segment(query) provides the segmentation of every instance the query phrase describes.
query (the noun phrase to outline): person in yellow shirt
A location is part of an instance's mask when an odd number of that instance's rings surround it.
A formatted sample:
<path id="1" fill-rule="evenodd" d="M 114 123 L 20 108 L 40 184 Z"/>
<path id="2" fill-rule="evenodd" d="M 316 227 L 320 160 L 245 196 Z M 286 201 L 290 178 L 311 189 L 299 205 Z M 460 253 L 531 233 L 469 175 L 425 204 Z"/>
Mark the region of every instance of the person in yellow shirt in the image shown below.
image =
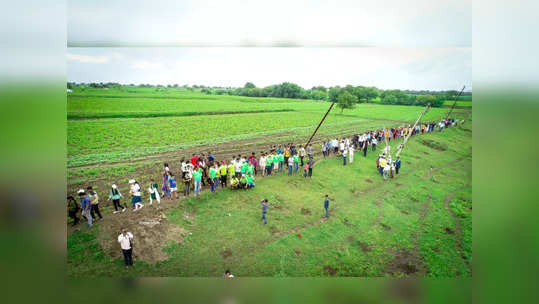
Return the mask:
<path id="1" fill-rule="evenodd" d="M 383 177 L 383 171 L 387 164 L 387 159 L 383 156 L 382 156 L 379 162 L 379 172 Z"/>
<path id="2" fill-rule="evenodd" d="M 221 188 L 227 187 L 227 168 L 228 170 L 225 159 L 223 160 L 220 167 L 219 168 Z"/>

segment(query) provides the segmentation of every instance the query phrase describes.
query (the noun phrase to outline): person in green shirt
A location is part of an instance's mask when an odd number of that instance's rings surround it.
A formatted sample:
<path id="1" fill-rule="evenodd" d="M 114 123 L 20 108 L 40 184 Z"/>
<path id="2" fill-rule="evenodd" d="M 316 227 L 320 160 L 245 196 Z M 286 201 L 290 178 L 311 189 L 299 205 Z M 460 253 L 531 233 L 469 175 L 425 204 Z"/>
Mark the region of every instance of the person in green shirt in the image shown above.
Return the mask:
<path id="1" fill-rule="evenodd" d="M 211 168 L 210 166 L 209 172 L 210 188 L 211 192 L 215 192 L 217 188 L 217 171 L 216 166 L 212 166 Z"/>
<path id="2" fill-rule="evenodd" d="M 271 176 L 272 162 L 272 155 L 270 154 L 269 153 L 266 157 L 266 169 L 268 177 L 270 174 Z"/>
<path id="3" fill-rule="evenodd" d="M 242 176 L 240 179 L 240 186 L 241 188 L 245 188 L 246 190 L 247 186 L 247 179 L 245 175 L 243 173 Z"/>
<path id="4" fill-rule="evenodd" d="M 227 161 L 223 160 L 221 165 L 219 168 L 220 177 L 220 181 L 222 188 L 225 188 L 227 185 L 227 167 L 226 162 Z"/>
<path id="5" fill-rule="evenodd" d="M 284 155 L 283 153 L 279 153 L 277 157 L 278 157 L 278 172 L 281 172 L 284 166 Z"/>
<path id="6" fill-rule="evenodd" d="M 299 158 L 297 154 L 295 154 L 293 155 L 294 165 L 294 173 L 297 173 L 299 168 Z"/>
<path id="7" fill-rule="evenodd" d="M 202 170 L 199 168 L 198 168 L 193 171 L 194 187 L 194 193 L 196 197 L 200 192 L 201 188 L 202 173 Z"/>
<path id="8" fill-rule="evenodd" d="M 251 188 L 255 187 L 254 179 L 254 175 L 253 177 L 252 173 L 249 173 L 246 177 L 247 183 L 247 187 L 245 188 Z"/>

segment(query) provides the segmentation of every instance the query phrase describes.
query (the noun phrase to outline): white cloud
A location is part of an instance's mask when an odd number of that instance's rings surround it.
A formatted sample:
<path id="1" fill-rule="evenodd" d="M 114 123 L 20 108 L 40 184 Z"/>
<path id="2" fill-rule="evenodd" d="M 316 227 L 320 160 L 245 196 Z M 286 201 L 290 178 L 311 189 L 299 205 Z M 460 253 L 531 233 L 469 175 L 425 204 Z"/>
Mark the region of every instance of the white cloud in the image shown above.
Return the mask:
<path id="1" fill-rule="evenodd" d="M 162 65 L 163 64 L 154 62 L 146 61 L 142 60 L 144 61 L 138 61 L 132 64 L 131 67 L 131 68 L 136 69 L 146 70 L 151 69 L 157 69 L 161 68 Z"/>
<path id="2" fill-rule="evenodd" d="M 77 61 L 82 63 L 86 63 L 103 64 L 109 62 L 109 58 L 105 56 L 94 56 L 86 55 L 72 54 L 68 53 L 66 58 L 70 61 Z"/>

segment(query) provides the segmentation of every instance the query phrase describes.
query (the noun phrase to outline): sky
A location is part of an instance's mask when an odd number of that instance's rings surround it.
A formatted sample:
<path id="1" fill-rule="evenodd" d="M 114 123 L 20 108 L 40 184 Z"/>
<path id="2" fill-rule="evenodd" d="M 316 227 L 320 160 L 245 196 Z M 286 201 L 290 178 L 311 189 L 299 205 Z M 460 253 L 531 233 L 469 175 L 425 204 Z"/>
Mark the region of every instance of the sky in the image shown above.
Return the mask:
<path id="1" fill-rule="evenodd" d="M 388 89 L 424 89 L 437 90 L 458 89 L 465 85 L 469 91 L 472 87 L 471 0 L 433 1 L 424 0 L 402 1 L 391 0 L 369 1 L 358 0 L 310 1 L 275 0 L 271 1 L 209 1 L 205 0 L 189 1 L 105 1 L 68 1 L 67 52 L 67 81 L 84 82 L 105 82 L 167 84 L 201 84 L 213 86 L 243 86 L 248 80 L 259 87 L 289 81 L 307 88 L 317 85 L 365 85 Z"/>

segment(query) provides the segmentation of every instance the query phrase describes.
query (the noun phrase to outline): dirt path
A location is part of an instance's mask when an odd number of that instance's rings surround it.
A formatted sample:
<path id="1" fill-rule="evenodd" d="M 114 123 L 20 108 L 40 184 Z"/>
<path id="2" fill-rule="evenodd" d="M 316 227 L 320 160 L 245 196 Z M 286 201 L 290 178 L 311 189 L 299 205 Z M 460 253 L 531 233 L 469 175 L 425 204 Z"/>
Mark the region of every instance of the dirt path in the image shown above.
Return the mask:
<path id="1" fill-rule="evenodd" d="M 460 222 L 454 213 L 451 209 L 449 205 L 453 198 L 455 193 L 457 193 L 469 187 L 469 184 L 447 195 L 444 201 L 444 205 L 448 212 L 451 216 L 453 220 L 455 227 L 454 233 L 456 237 L 456 248 L 460 255 L 460 257 L 463 262 L 467 267 L 470 272 L 470 276 L 472 273 L 472 268 L 468 259 L 467 260 L 463 253 L 462 240 L 462 228 Z"/>

